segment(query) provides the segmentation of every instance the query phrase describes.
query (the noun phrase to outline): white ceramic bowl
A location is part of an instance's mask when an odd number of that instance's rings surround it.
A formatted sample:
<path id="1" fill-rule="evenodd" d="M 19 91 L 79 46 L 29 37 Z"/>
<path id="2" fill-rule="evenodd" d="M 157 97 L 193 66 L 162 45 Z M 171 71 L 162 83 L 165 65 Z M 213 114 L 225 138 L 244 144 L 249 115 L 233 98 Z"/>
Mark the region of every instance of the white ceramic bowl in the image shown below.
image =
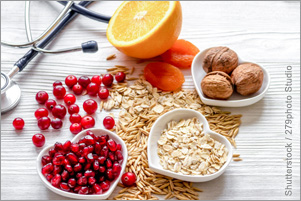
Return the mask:
<path id="1" fill-rule="evenodd" d="M 112 182 L 111 181 L 110 189 L 104 193 L 99 195 L 84 195 L 67 192 L 61 190 L 52 186 L 50 182 L 45 178 L 41 172 L 42 167 L 41 160 L 42 156 L 47 155 L 50 148 L 53 148 L 53 145 L 45 148 L 40 152 L 37 158 L 37 171 L 40 178 L 45 186 L 53 192 L 66 197 L 84 200 L 85 199 L 91 199 L 96 200 L 103 199 L 107 199 L 111 194 L 117 185 L 125 169 L 128 157 L 127 148 L 123 140 L 118 136 L 112 132 L 109 131 L 104 129 L 99 129 L 94 128 L 90 129 L 87 129 L 92 131 L 96 136 L 103 135 L 109 135 L 110 139 L 114 140 L 122 146 L 122 152 L 124 159 L 122 164 L 122 168 L 119 177 Z M 79 139 L 86 135 L 86 130 L 84 130 L 77 134 L 71 141 L 71 142 L 75 142 L 79 141 Z"/>
<path id="2" fill-rule="evenodd" d="M 200 113 L 194 110 L 188 109 L 176 109 L 166 113 L 157 119 L 153 125 L 151 129 L 148 141 L 148 158 L 149 166 L 153 171 L 170 177 L 175 178 L 186 181 L 195 182 L 204 182 L 212 180 L 218 177 L 224 173 L 232 158 L 232 147 L 229 141 L 223 136 L 215 132 L 210 130 L 209 125 L 205 117 Z M 187 119 L 195 117 L 199 119 L 200 123 L 203 123 L 203 127 L 204 133 L 208 133 L 214 139 L 224 144 L 227 148 L 229 152 L 228 154 L 226 163 L 222 166 L 220 170 L 213 174 L 209 175 L 200 176 L 194 175 L 185 175 L 167 170 L 163 169 L 159 161 L 159 157 L 157 153 L 157 143 L 161 135 L 161 132 L 166 128 L 168 123 L 173 120 L 178 121 L 182 119 Z"/>
<path id="3" fill-rule="evenodd" d="M 260 89 L 260 90 L 253 94 L 247 96 L 243 96 L 234 91 L 234 92 L 229 99 L 225 100 L 217 100 L 206 97 L 202 91 L 201 86 L 201 82 L 207 73 L 204 70 L 202 64 L 203 66 L 203 60 L 207 52 L 210 48 L 207 49 L 197 54 L 194 59 L 192 63 L 191 71 L 195 87 L 203 103 L 209 105 L 215 106 L 230 107 L 241 107 L 250 105 L 255 103 L 262 99 L 266 93 L 268 89 L 270 82 L 270 77 L 268 72 L 262 65 L 261 67 L 263 71 L 264 75 L 263 83 Z M 245 63 L 250 61 L 245 61 L 240 58 L 239 59 L 239 64 Z M 254 63 L 259 64 L 255 62 L 251 62 Z"/>

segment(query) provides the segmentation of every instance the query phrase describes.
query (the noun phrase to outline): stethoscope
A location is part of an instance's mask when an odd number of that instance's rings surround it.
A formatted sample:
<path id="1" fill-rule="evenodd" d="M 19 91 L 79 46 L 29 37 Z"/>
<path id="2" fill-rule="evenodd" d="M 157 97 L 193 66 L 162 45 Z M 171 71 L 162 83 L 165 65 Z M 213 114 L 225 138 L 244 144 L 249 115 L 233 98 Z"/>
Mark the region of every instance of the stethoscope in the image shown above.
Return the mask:
<path id="1" fill-rule="evenodd" d="M 28 47 L 32 48 L 20 59 L 16 62 L 11 70 L 6 74 L 1 71 L 1 113 L 4 113 L 12 109 L 17 106 L 20 101 L 21 95 L 21 90 L 19 86 L 12 79 L 17 73 L 22 71 L 31 60 L 40 53 L 51 54 L 68 53 L 66 52 L 82 51 L 85 53 L 93 53 L 98 51 L 98 46 L 96 41 L 90 41 L 82 43 L 81 46 L 75 47 L 56 50 L 50 50 L 44 49 L 56 36 L 66 25 L 74 19 L 76 15 L 80 14 L 95 20 L 103 22 L 108 23 L 110 19 L 110 17 L 99 14 L 84 7 L 86 7 L 94 1 L 82 1 L 78 4 L 71 1 L 59 1 L 58 3 L 64 5 L 64 9 L 60 13 L 58 16 L 44 32 L 40 36 L 35 39 L 32 38 L 31 30 L 30 25 L 30 2 L 26 0 L 25 5 L 25 25 L 27 38 L 28 42 L 16 44 L 8 42 L 2 41 L 1 40 L 1 44 L 7 46 L 23 48 Z"/>

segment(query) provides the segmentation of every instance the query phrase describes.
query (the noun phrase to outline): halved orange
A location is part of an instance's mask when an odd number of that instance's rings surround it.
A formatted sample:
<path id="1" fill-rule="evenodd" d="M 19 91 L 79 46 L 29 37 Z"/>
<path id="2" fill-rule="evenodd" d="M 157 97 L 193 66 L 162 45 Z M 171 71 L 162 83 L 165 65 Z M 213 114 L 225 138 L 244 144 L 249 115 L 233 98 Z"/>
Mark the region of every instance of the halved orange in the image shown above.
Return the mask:
<path id="1" fill-rule="evenodd" d="M 143 59 L 157 56 L 168 50 L 174 43 L 177 39 L 180 33 L 182 24 L 182 14 L 180 2 L 176 1 L 126 1 L 121 4 L 115 12 L 110 21 L 107 30 L 107 37 L 110 43 L 122 52 L 129 56 Z"/>

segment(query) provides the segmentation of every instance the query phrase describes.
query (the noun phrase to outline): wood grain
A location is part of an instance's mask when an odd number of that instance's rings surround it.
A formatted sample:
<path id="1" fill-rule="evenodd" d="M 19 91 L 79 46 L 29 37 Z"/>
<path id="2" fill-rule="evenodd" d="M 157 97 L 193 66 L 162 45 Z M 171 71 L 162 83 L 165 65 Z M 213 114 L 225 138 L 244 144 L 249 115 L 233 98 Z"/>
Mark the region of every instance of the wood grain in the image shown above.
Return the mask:
<path id="1" fill-rule="evenodd" d="M 201 200 L 220 199 L 225 200 L 236 199 L 296 199 L 300 198 L 300 72 L 300 2 L 193 2 L 182 2 L 183 16 L 183 28 L 180 36 L 194 43 L 202 50 L 213 46 L 224 45 L 231 47 L 243 58 L 263 65 L 270 73 L 272 80 L 268 93 L 261 101 L 251 106 L 240 108 L 224 108 L 236 114 L 243 114 L 242 123 L 237 139 L 237 149 L 233 152 L 240 153 L 244 161 L 232 162 L 226 172 L 219 178 L 209 182 L 195 184 L 205 191 L 199 195 Z M 33 146 L 31 140 L 32 135 L 39 132 L 33 112 L 40 106 L 35 101 L 35 93 L 39 90 L 45 90 L 51 94 L 52 82 L 56 80 L 63 80 L 68 74 L 83 75 L 91 75 L 105 73 L 105 69 L 116 64 L 136 67 L 136 74 L 140 73 L 145 64 L 136 64 L 136 60 L 125 56 L 110 45 L 106 38 L 106 25 L 80 16 L 66 28 L 48 48 L 60 48 L 74 46 L 89 40 L 96 40 L 99 44 L 99 51 L 94 54 L 73 53 L 58 55 L 40 55 L 31 62 L 25 70 L 13 79 L 20 84 L 22 91 L 22 99 L 17 108 L 1 116 L 1 199 L 17 200 L 21 199 L 46 200 L 51 199 L 58 200 L 67 199 L 51 192 L 42 184 L 36 172 L 36 157 L 40 150 Z M 285 155 L 284 127 L 286 100 L 284 89 L 286 78 L 284 72 L 289 64 L 293 67 L 293 106 L 294 110 L 293 139 L 294 146 L 293 151 L 293 195 L 289 197 L 284 196 L 286 166 Z M 24 2 L 7 2 L 1 1 L 1 39 L 12 41 L 25 41 L 24 20 Z M 57 15 L 62 6 L 55 2 L 32 2 L 31 24 L 34 37 L 38 36 Z M 26 53 L 28 49 L 18 49 L 1 46 L 1 71 L 8 72 L 15 62 Z M 43 131 L 47 140 L 45 144 L 49 145 L 59 141 L 63 142 L 73 137 L 68 128 L 70 124 L 66 118 L 62 129 Z M 91 9 L 111 16 L 121 2 L 108 2 L 104 1 L 91 4 Z M 13 119 L 18 116 L 24 118 L 26 125 L 24 130 L 16 132 L 11 124 Z M 194 89 L 190 72 L 186 69 L 184 88 Z M 95 116 L 98 128 L 102 127 L 101 123 L 106 113 L 97 112 Z M 106 57 L 116 53 L 117 59 L 106 62 Z M 77 101 L 81 103 L 87 97 L 82 97 Z M 117 117 L 118 111 L 113 111 Z"/>

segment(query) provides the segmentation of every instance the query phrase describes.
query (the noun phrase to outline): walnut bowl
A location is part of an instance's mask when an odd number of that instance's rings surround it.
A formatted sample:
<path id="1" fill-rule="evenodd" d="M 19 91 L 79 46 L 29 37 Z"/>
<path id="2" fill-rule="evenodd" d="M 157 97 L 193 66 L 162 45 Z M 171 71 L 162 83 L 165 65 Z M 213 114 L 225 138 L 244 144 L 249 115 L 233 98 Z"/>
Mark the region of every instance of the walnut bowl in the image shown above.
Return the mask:
<path id="1" fill-rule="evenodd" d="M 255 103 L 262 99 L 267 92 L 269 87 L 270 81 L 270 76 L 268 72 L 263 66 L 259 65 L 262 69 L 264 75 L 262 85 L 260 89 L 257 92 L 247 96 L 243 96 L 234 91 L 230 98 L 226 100 L 218 100 L 209 98 L 205 96 L 202 90 L 201 86 L 201 82 L 206 75 L 207 73 L 204 71 L 203 66 L 203 61 L 205 56 L 207 52 L 210 48 L 208 48 L 201 52 L 196 55 L 192 63 L 191 71 L 195 87 L 203 103 L 209 105 L 213 106 L 230 107 L 242 107 L 254 104 Z M 243 63 L 251 63 L 249 62 L 251 61 L 245 61 L 241 59 L 238 54 L 238 65 L 242 64 Z M 255 62 L 251 62 L 252 63 L 257 63 Z"/>
<path id="2" fill-rule="evenodd" d="M 201 113 L 194 110 L 188 109 L 175 109 L 168 112 L 159 117 L 155 122 L 152 127 L 149 135 L 148 144 L 148 161 L 150 169 L 157 173 L 185 181 L 194 182 L 204 182 L 212 180 L 218 177 L 223 174 L 228 166 L 232 159 L 232 146 L 228 140 L 223 136 L 209 129 L 209 125 L 205 117 Z M 157 153 L 157 143 L 161 135 L 161 133 L 167 126 L 168 122 L 173 120 L 178 121 L 182 119 L 187 119 L 195 117 L 201 122 L 199 123 L 203 123 L 203 132 L 209 134 L 211 138 L 225 145 L 228 150 L 227 160 L 221 168 L 216 172 L 212 174 L 208 175 L 186 175 L 168 170 L 164 169 L 160 163 L 159 157 Z"/>

